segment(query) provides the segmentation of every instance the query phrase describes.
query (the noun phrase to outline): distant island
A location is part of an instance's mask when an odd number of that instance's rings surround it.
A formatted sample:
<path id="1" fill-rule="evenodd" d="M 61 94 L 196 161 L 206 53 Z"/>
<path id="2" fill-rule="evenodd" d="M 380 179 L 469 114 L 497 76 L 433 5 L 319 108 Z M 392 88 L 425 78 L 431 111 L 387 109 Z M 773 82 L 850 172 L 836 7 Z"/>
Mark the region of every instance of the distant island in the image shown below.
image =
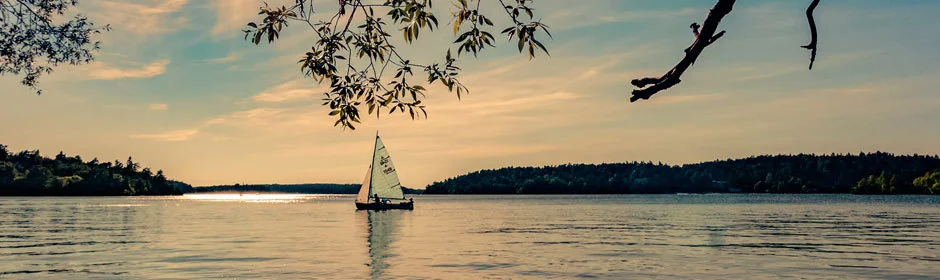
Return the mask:
<path id="1" fill-rule="evenodd" d="M 679 166 L 648 162 L 613 163 L 607 164 L 571 164 L 541 167 L 512 167 L 474 172 L 430 184 L 425 190 L 425 194 L 657 194 L 680 193 L 843 193 L 866 194 L 940 194 L 940 156 L 896 155 L 888 153 L 875 153 L 816 155 L 809 154 L 764 156 L 713 161 Z"/>
<path id="2" fill-rule="evenodd" d="M 129 157 L 125 163 L 117 161 L 111 162 L 99 162 L 97 158 L 84 162 L 80 156 L 68 156 L 61 152 L 53 158 L 42 157 L 38 150 L 12 153 L 7 150 L 7 146 L 0 144 L 0 196 L 113 196 L 136 195 L 178 195 L 192 191 L 192 186 L 181 182 L 168 179 L 161 170 L 153 172 L 148 168 L 142 168 Z"/>
<path id="3" fill-rule="evenodd" d="M 319 183 L 315 184 L 244 184 L 224 185 L 195 187 L 191 192 L 195 193 L 228 192 L 237 192 L 241 193 L 252 192 L 265 192 L 311 194 L 357 194 L 361 186 L 360 184 L 340 184 Z M 403 191 L 407 194 L 411 194 L 422 193 L 422 190 L 403 188 Z"/>

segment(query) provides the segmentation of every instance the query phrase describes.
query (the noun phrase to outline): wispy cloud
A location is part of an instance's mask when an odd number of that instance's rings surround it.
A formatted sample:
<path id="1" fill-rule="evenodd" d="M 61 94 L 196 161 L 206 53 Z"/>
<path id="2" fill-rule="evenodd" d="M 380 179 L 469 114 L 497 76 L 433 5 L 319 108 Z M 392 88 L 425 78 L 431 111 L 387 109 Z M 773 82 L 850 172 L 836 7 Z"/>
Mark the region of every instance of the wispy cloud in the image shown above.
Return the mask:
<path id="1" fill-rule="evenodd" d="M 172 131 L 164 133 L 152 134 L 139 134 L 131 135 L 131 138 L 142 139 L 150 139 L 160 141 L 183 141 L 188 140 L 199 133 L 199 131 L 194 129 L 189 130 L 180 130 Z"/>
<path id="2" fill-rule="evenodd" d="M 239 111 L 231 113 L 218 117 L 206 121 L 204 126 L 219 125 L 245 126 L 262 125 L 266 125 L 270 123 L 269 121 L 272 117 L 276 117 L 286 111 L 286 109 L 268 108 L 258 108 L 244 111 Z"/>
<path id="3" fill-rule="evenodd" d="M 205 60 L 206 62 L 213 63 L 227 63 L 237 61 L 241 58 L 240 55 L 239 55 L 234 52 L 230 52 L 227 56 L 219 58 Z"/>
<path id="4" fill-rule="evenodd" d="M 686 8 L 670 10 L 634 10 L 626 11 L 615 9 L 605 9 L 602 1 L 591 2 L 592 5 L 577 5 L 573 7 L 567 2 L 559 2 L 563 7 L 541 9 L 545 11 L 557 11 L 548 15 L 544 21 L 550 24 L 554 29 L 561 30 L 588 27 L 603 24 L 629 22 L 650 22 L 674 19 L 678 17 L 689 17 L 700 14 L 704 15 L 708 11 L 695 8 Z"/>
<path id="5" fill-rule="evenodd" d="M 92 17 L 104 22 L 111 24 L 117 30 L 127 30 L 137 34 L 146 35 L 170 32 L 185 26 L 187 21 L 185 17 L 174 15 L 179 11 L 187 4 L 188 0 L 167 0 L 165 1 L 136 1 L 132 3 L 109 1 L 89 2 L 93 10 L 90 11 Z"/>
<path id="6" fill-rule="evenodd" d="M 272 103 L 292 101 L 303 100 L 307 100 L 316 96 L 324 92 L 326 88 L 318 86 L 315 82 L 310 79 L 297 79 L 275 86 L 251 97 L 255 102 L 265 102 Z"/>
<path id="7" fill-rule="evenodd" d="M 149 109 L 155 111 L 164 111 L 168 109 L 168 105 L 167 104 L 159 103 L 152 103 L 154 104 L 149 104 Z"/>
<path id="8" fill-rule="evenodd" d="M 160 75 L 166 72 L 166 66 L 171 62 L 168 60 L 159 60 L 143 66 L 142 68 L 120 68 L 101 63 L 97 63 L 90 65 L 86 71 L 88 78 L 96 80 L 110 80 L 128 78 L 148 78 Z"/>
<path id="9" fill-rule="evenodd" d="M 285 123 L 283 116 L 287 109 L 267 108 L 257 108 L 248 110 L 234 112 L 206 120 L 192 128 L 175 130 L 163 133 L 145 134 L 137 134 L 131 135 L 132 138 L 145 139 L 149 139 L 161 141 L 183 141 L 192 139 L 192 136 L 203 132 L 214 127 L 222 127 L 235 128 L 239 130 L 247 130 L 253 133 L 265 128 L 279 127 Z M 217 141 L 223 141 L 231 139 L 231 137 L 222 135 L 213 135 L 210 140 Z M 151 105 L 152 110 L 155 105 Z"/>
<path id="10" fill-rule="evenodd" d="M 425 151 L 421 154 L 427 155 L 442 156 L 448 156 L 457 158 L 470 159 L 501 157 L 507 157 L 547 152 L 561 149 L 557 145 L 537 144 L 514 144 L 492 143 L 471 143 L 463 145 L 453 145 L 444 149 L 431 151 Z"/>
<path id="11" fill-rule="evenodd" d="M 720 99 L 726 96 L 723 94 L 714 93 L 708 94 L 701 93 L 697 94 L 690 94 L 676 95 L 678 94 L 658 96 L 657 98 L 652 98 L 646 102 L 656 105 L 667 105 L 683 103 L 687 103 L 707 101 L 715 100 Z"/>
<path id="12" fill-rule="evenodd" d="M 212 29 L 212 35 L 235 35 L 240 34 L 240 30 L 244 27 L 246 23 L 257 17 L 257 8 L 264 4 L 258 0 L 214 0 L 209 4 L 216 11 L 216 23 Z"/>
<path id="13" fill-rule="evenodd" d="M 810 123 L 817 123 L 826 120 L 845 118 L 855 119 L 874 116 L 887 117 L 908 114 L 919 111 L 935 109 L 940 103 L 940 99 L 921 92 L 923 85 L 928 84 L 935 74 L 924 74 L 926 75 L 893 79 L 888 79 L 862 84 L 811 89 L 791 93 L 785 96 L 768 100 L 758 100 L 735 104 L 738 108 L 714 115 L 719 119 L 748 119 L 758 117 L 770 120 L 783 120 Z"/>

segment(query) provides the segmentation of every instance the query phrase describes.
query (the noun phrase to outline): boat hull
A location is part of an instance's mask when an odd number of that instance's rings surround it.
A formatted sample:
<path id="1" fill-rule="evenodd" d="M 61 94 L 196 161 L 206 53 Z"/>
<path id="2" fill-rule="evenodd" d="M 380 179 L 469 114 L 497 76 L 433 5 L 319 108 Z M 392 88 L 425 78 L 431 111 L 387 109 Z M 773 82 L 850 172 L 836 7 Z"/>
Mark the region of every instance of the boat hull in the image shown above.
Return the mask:
<path id="1" fill-rule="evenodd" d="M 387 210 L 414 210 L 414 203 L 410 201 L 409 202 L 393 203 L 365 203 L 355 202 L 357 210 L 372 210 L 376 211 Z"/>

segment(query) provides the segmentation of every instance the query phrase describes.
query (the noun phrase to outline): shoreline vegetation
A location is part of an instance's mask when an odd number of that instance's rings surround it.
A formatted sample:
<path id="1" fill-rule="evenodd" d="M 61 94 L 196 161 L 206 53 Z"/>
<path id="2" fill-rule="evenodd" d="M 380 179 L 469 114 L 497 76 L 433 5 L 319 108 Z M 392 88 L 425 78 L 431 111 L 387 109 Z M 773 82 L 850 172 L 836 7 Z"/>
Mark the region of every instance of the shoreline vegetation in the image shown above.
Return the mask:
<path id="1" fill-rule="evenodd" d="M 101 162 L 96 158 L 86 162 L 79 156 L 68 156 L 62 152 L 51 158 L 42 157 L 38 150 L 11 153 L 7 150 L 7 146 L 0 144 L 0 196 L 125 196 L 148 195 L 178 195 L 192 191 L 192 186 L 178 181 L 168 179 L 160 169 L 154 173 L 150 168 L 143 168 L 130 157 L 123 163 L 119 161 L 109 162 Z"/>
<path id="2" fill-rule="evenodd" d="M 881 152 L 874 153 L 815 155 L 811 154 L 760 156 L 737 159 L 720 160 L 679 166 L 648 162 L 613 163 L 607 164 L 570 164 L 540 167 L 511 167 L 473 172 L 430 184 L 424 194 L 658 194 L 681 193 L 841 193 L 864 194 L 940 194 L 940 156 L 898 155 Z"/>
<path id="3" fill-rule="evenodd" d="M 424 189 L 403 188 L 405 194 L 661 194 L 684 193 L 842 193 L 865 194 L 940 194 L 940 156 L 900 155 L 877 152 L 873 153 L 816 155 L 808 154 L 763 156 L 713 161 L 679 166 L 648 162 L 593 164 L 569 164 L 539 167 L 509 167 L 476 171 L 430 184 Z M 126 162 L 99 162 L 97 158 L 86 162 L 79 156 L 68 156 L 61 152 L 53 158 L 42 157 L 38 150 L 10 153 L 5 145 L 0 144 L 0 196 L 102 196 L 181 195 L 185 193 L 217 193 L 226 192 L 251 193 L 357 194 L 360 184 L 242 184 L 195 187 L 182 182 L 168 179 L 160 169 L 155 173 L 148 168 L 143 168 L 129 157 Z"/>

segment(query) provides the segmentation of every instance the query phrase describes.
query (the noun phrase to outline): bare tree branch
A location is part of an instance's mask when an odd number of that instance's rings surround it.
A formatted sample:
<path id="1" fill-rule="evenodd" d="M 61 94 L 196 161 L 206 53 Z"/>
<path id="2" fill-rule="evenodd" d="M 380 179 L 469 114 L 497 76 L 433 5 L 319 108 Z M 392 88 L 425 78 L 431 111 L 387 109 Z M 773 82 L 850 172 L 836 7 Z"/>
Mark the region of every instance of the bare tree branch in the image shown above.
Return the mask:
<path id="1" fill-rule="evenodd" d="M 719 24 L 723 17 L 730 13 L 736 0 L 719 0 L 711 10 L 701 27 L 698 31 L 698 24 L 694 23 L 691 27 L 696 38 L 693 44 L 685 50 L 686 55 L 674 68 L 661 77 L 650 77 L 632 80 L 631 82 L 637 89 L 633 90 L 630 101 L 634 102 L 640 99 L 648 99 L 653 95 L 663 90 L 665 90 L 681 82 L 681 76 L 697 59 L 705 48 L 724 35 L 725 31 L 716 33 Z"/>
<path id="2" fill-rule="evenodd" d="M 811 34 L 811 40 L 810 44 L 801 47 L 811 51 L 811 57 L 810 62 L 809 69 L 812 70 L 814 62 L 816 58 L 817 48 L 817 29 L 813 14 L 820 1 L 821 0 L 814 0 L 807 9 L 806 14 L 810 28 Z"/>

